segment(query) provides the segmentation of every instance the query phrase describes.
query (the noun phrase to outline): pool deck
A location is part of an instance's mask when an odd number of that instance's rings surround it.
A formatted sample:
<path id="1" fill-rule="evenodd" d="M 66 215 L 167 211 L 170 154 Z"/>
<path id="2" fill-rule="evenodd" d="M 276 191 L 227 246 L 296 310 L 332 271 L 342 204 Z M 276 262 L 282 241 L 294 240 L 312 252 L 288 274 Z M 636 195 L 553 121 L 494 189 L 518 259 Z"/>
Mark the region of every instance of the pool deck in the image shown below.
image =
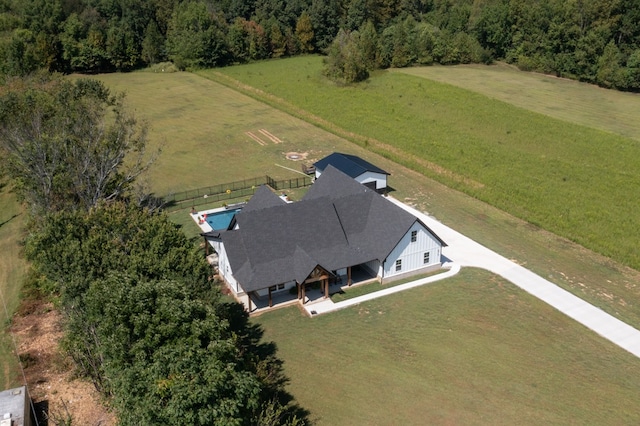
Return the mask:
<path id="1" fill-rule="evenodd" d="M 198 211 L 195 213 L 191 213 L 190 215 L 194 221 L 200 228 L 204 232 L 209 232 L 213 230 L 213 229 L 204 219 L 203 215 L 207 215 L 220 212 L 225 212 L 230 210 L 223 207 L 219 208 L 211 209 L 208 210 Z"/>

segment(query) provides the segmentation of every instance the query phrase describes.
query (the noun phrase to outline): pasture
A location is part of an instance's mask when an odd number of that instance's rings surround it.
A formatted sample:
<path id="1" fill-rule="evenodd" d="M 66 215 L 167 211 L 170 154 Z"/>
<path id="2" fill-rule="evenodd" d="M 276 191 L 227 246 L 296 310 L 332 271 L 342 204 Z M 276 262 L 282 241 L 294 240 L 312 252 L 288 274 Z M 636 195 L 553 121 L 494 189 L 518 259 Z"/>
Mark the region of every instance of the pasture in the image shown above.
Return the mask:
<path id="1" fill-rule="evenodd" d="M 637 358 L 611 345 L 566 317 L 502 279 L 480 270 L 466 269 L 454 278 L 311 319 L 302 318 L 298 308 L 292 307 L 264 314 L 256 319 L 265 328 L 265 338 L 275 340 L 291 381 L 289 388 L 301 405 L 310 410 L 318 425 L 364 425 L 486 424 L 499 425 L 528 424 L 638 424 L 640 413 L 637 409 L 637 396 L 640 391 L 640 363 Z"/>
<path id="2" fill-rule="evenodd" d="M 321 77 L 322 58 L 310 56 L 231 67 L 216 71 L 202 71 L 202 75 L 230 84 L 221 74 L 251 85 L 268 95 L 255 91 L 246 92 L 275 105 L 282 99 L 281 106 L 296 114 L 307 112 L 319 119 L 318 124 L 331 123 L 341 129 L 343 135 L 375 152 L 508 212 L 532 224 L 542 227 L 635 268 L 640 268 L 640 251 L 636 250 L 640 235 L 640 216 L 637 212 L 636 194 L 640 191 L 640 142 L 615 134 L 589 128 L 522 109 L 477 93 L 427 79 L 396 72 L 381 71 L 364 83 L 352 86 L 338 86 Z"/>
<path id="3" fill-rule="evenodd" d="M 149 120 L 151 145 L 165 144 L 160 158 L 151 171 L 149 181 L 151 189 L 158 194 L 194 188 L 267 173 L 297 174 L 280 166 L 298 170 L 300 161 L 286 160 L 285 152 L 308 153 L 307 161 L 318 159 L 334 151 L 349 152 L 363 157 L 391 172 L 390 184 L 396 190 L 392 195 L 429 212 L 440 220 L 502 254 L 518 262 L 632 325 L 640 328 L 640 274 L 609 259 L 591 252 L 454 190 L 346 140 L 217 83 L 189 73 L 169 74 L 139 72 L 128 74 L 111 74 L 97 76 L 115 91 L 125 91 L 128 95 L 127 100 L 139 116 Z M 258 144 L 245 134 L 248 128 L 266 128 L 284 143 L 264 146 Z M 182 225 L 189 235 L 196 236 L 199 231 L 185 210 L 170 214 L 174 221 Z M 313 122 L 306 111 L 297 109 L 296 114 Z M 298 200 L 302 194 L 293 192 L 291 197 Z M 199 126 L 205 126 L 210 130 L 203 132 Z M 331 123 L 322 123 L 323 127 L 331 127 Z M 246 126 L 244 119 L 255 124 Z"/>
<path id="4" fill-rule="evenodd" d="M 547 115 L 554 118 L 640 140 L 640 95 L 609 90 L 585 83 L 537 73 L 524 73 L 509 65 L 503 64 L 496 64 L 491 66 L 477 65 L 437 66 L 394 69 L 393 72 L 403 73 L 437 81 L 473 91 L 527 110 Z"/>
<path id="5" fill-rule="evenodd" d="M 491 275 L 476 271 L 466 271 L 454 281 L 443 283 L 441 295 L 412 293 L 410 298 L 434 303 L 420 314 L 405 297 L 374 302 L 368 312 L 376 312 L 360 324 L 359 308 L 312 320 L 302 318 L 296 309 L 283 310 L 258 318 L 267 330 L 266 338 L 276 340 L 292 380 L 291 389 L 296 397 L 327 425 L 336 417 L 343 424 L 360 424 L 362 405 L 353 405 L 352 390 L 373 414 L 379 401 L 387 397 L 409 421 L 425 414 L 420 407 L 408 405 L 411 398 L 402 403 L 391 394 L 416 395 L 444 419 L 459 413 L 461 421 L 478 419 L 474 413 L 495 413 L 505 393 L 517 393 L 509 408 L 525 409 L 534 418 L 565 419 L 570 408 L 556 410 L 555 399 L 582 408 L 589 401 L 604 404 L 619 399 L 613 406 L 621 419 L 633 419 L 626 404 L 633 385 L 623 385 L 619 371 L 625 369 L 627 381 L 637 383 L 637 360 L 538 302 Z M 416 206 L 493 249 L 557 283 L 633 325 L 640 326 L 639 273 L 516 218 L 338 136 L 217 83 L 189 73 L 161 74 L 139 72 L 96 76 L 115 91 L 124 91 L 137 116 L 149 122 L 151 147 L 163 146 L 163 152 L 147 178 L 151 189 L 158 195 L 267 173 L 287 177 L 299 170 L 300 162 L 286 159 L 286 152 L 306 153 L 309 162 L 338 150 L 359 155 L 390 171 L 394 196 Z M 407 335 L 391 334 L 393 325 L 402 324 L 413 339 L 420 337 L 423 330 L 437 331 L 442 325 L 435 322 L 434 314 L 456 316 L 458 322 L 465 325 L 465 333 L 451 335 L 451 341 L 438 334 L 424 334 L 432 351 L 440 351 L 436 359 L 419 347 L 414 352 L 425 359 L 409 356 L 402 362 L 383 356 L 367 364 L 367 355 L 347 351 L 345 345 L 356 345 L 367 352 L 367 346 L 356 340 L 348 343 L 347 323 L 355 331 L 365 328 L 381 330 L 373 336 L 372 353 L 387 341 L 391 348 L 412 344 Z M 463 378 L 445 374 L 452 362 L 476 367 L 477 350 L 503 351 L 499 365 L 486 356 L 478 379 L 462 390 L 458 388 L 475 376 L 471 373 Z M 186 210 L 170 215 L 192 237 L 199 233 Z M 382 383 L 388 379 L 391 392 L 356 394 L 370 388 L 354 388 L 355 384 Z M 7 223 L 18 227 L 7 236 L 6 253 L 18 253 L 18 237 L 20 226 L 15 220 Z M 598 386 L 587 385 L 583 369 L 603 384 L 604 395 L 593 395 Z M 516 308 L 521 297 L 538 308 L 523 316 Z M 337 372 L 332 387 L 320 380 L 329 367 Z M 339 351 L 361 356 L 356 364 L 337 358 Z M 573 334 L 549 334 L 548 325 L 571 329 Z M 318 350 L 312 356 L 302 349 L 308 345 L 325 348 L 326 361 Z M 541 371 L 533 363 L 535 357 L 552 358 Z M 418 368 L 426 368 L 429 362 L 429 375 L 416 382 Z M 261 128 L 280 139 L 280 143 L 262 138 Z M 3 205 L 9 217 L 21 211 L 7 198 L 14 207 Z M 570 349 L 549 355 L 549 345 L 556 348 L 566 346 Z M 311 363 L 326 366 L 321 370 L 305 370 Z M 343 397 L 327 400 L 323 396 L 329 391 Z M 408 315 L 396 318 L 379 314 L 371 308 L 396 315 Z M 17 283 L 25 269 L 15 266 Z M 574 389 L 566 396 L 559 382 Z M 294 114 L 308 118 L 308 112 L 299 108 Z M 505 314 L 494 318 L 486 317 L 495 310 Z M 2 286 L 11 286 L 12 278 L 3 278 Z M 425 393 L 427 383 L 439 395 Z M 497 295 L 501 305 L 495 308 L 490 305 Z M 260 144 L 246 132 L 250 132 L 267 143 Z M 491 330 L 504 330 L 507 334 L 487 334 Z M 571 374 L 562 373 L 560 365 L 568 366 Z M 544 390 L 532 393 L 540 402 L 529 397 L 537 386 Z M 335 130 L 332 123 L 324 122 L 321 126 Z M 315 328 L 331 322 L 335 327 Z M 510 308 L 502 298 L 517 304 Z M 486 319 L 492 325 L 487 330 L 483 324 Z M 465 291 L 446 294 L 459 287 Z M 352 381 L 338 381 L 351 375 Z M 390 371 L 383 374 L 384 362 Z M 547 409 L 554 412 L 534 414 Z M 508 413 L 510 420 L 518 413 Z M 552 381 L 557 374 L 562 380 Z M 576 342 L 584 342 L 585 350 Z"/>

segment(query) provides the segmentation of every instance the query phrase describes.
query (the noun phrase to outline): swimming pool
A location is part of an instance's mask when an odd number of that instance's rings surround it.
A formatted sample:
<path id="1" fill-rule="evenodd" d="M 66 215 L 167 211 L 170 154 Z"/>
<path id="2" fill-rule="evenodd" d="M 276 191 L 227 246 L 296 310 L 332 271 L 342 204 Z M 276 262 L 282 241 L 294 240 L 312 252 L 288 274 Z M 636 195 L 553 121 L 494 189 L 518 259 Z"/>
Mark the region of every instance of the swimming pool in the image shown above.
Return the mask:
<path id="1" fill-rule="evenodd" d="M 232 210 L 227 210 L 210 213 L 207 214 L 206 221 L 214 230 L 223 230 L 227 228 L 231 222 L 234 215 L 242 209 L 234 209 Z"/>

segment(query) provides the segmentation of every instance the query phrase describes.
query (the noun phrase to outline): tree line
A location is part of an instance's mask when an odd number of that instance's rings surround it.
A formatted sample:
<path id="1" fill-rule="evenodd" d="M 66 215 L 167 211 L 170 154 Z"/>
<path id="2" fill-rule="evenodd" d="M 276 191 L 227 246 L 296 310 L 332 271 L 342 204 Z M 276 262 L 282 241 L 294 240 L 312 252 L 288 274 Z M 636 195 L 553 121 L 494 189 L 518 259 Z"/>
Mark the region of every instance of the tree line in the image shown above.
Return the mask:
<path id="1" fill-rule="evenodd" d="M 13 79 L 0 92 L 0 160 L 15 190 L 30 212 L 24 251 L 32 266 L 25 287 L 55 301 L 63 315 L 64 336 L 61 346 L 73 361 L 76 372 L 91 381 L 124 425 L 154 424 L 197 425 L 306 425 L 306 413 L 284 389 L 287 380 L 273 343 L 262 341 L 262 328 L 250 322 L 243 305 L 224 299 L 198 244 L 183 233 L 136 184 L 136 178 L 152 164 L 155 153 L 145 153 L 147 128 L 128 111 L 122 95 L 114 95 L 99 81 L 81 78 L 72 81 L 61 76 L 37 73 L 27 78 Z"/>
<path id="2" fill-rule="evenodd" d="M 640 91 L 640 0 L 535 0 L 144 0 L 0 0 L 0 72 L 10 75 L 21 75 L 39 68 L 65 72 L 98 72 L 132 69 L 170 60 L 180 68 L 215 67 L 255 60 L 316 52 L 333 55 L 326 73 L 347 81 L 362 79 L 371 69 L 436 63 L 451 64 L 503 60 L 526 70 L 545 72 L 624 90 Z M 367 60 L 365 71 L 350 69 L 357 62 L 353 57 Z"/>

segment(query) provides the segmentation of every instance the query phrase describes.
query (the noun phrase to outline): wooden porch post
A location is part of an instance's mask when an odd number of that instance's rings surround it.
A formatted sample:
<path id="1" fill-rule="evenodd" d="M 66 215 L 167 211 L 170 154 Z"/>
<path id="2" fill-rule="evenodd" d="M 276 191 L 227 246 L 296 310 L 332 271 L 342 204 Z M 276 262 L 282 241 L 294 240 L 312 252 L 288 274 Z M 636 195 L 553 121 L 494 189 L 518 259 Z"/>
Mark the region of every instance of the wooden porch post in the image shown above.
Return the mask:
<path id="1" fill-rule="evenodd" d="M 205 256 L 208 256 L 209 254 L 209 246 L 206 236 L 204 237 L 205 249 Z"/>
<path id="2" fill-rule="evenodd" d="M 272 307 L 272 291 L 270 286 L 268 290 L 269 307 Z"/>
<path id="3" fill-rule="evenodd" d="M 251 292 L 249 292 L 247 293 L 248 301 L 249 313 L 251 313 L 252 309 Z"/>
<path id="4" fill-rule="evenodd" d="M 301 284 L 296 282 L 297 292 L 297 299 L 300 299 L 301 297 Z"/>
<path id="5" fill-rule="evenodd" d="M 325 293 L 324 297 L 325 299 L 329 297 L 329 279 L 327 278 L 323 280 Z"/>
<path id="6" fill-rule="evenodd" d="M 306 285 L 304 282 L 302 285 L 302 304 L 306 303 L 305 302 L 306 294 L 305 296 L 306 290 Z"/>
<path id="7" fill-rule="evenodd" d="M 350 265 L 348 268 L 348 280 L 347 282 L 348 286 L 351 286 L 352 282 L 352 278 L 351 274 L 352 272 L 352 268 Z"/>

